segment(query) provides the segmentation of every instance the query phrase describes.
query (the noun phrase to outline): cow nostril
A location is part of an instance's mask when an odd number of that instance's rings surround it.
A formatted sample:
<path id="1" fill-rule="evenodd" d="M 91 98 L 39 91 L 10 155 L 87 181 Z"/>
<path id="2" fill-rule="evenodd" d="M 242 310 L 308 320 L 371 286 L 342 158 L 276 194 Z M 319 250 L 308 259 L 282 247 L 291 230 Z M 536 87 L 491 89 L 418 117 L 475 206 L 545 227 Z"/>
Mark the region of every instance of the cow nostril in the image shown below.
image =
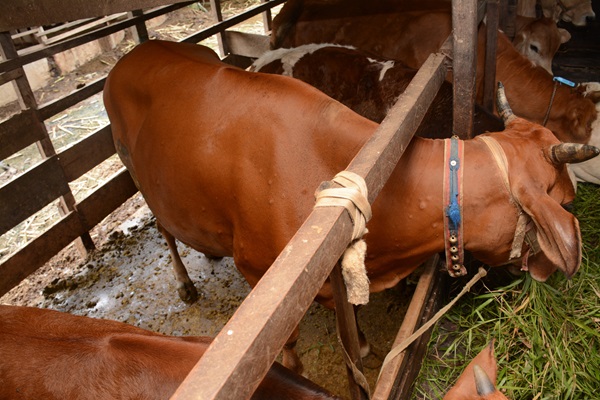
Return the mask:
<path id="1" fill-rule="evenodd" d="M 530 45 L 530 49 L 536 53 L 539 53 L 539 48 L 536 46 L 532 44 Z"/>
<path id="2" fill-rule="evenodd" d="M 573 212 L 573 203 L 571 202 L 560 205 L 565 209 L 565 210 L 571 213 Z"/>
<path id="3" fill-rule="evenodd" d="M 587 17 L 586 15 L 586 20 L 587 22 L 591 22 L 595 20 L 595 18 L 596 20 L 595 15 L 588 15 Z"/>

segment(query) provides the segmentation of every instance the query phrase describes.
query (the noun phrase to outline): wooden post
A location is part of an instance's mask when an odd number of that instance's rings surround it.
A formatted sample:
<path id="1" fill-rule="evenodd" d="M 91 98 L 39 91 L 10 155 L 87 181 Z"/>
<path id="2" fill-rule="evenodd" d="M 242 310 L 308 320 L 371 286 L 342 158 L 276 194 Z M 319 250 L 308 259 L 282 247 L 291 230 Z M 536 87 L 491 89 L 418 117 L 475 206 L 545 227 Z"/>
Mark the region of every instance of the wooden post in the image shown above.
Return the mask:
<path id="1" fill-rule="evenodd" d="M 350 360 L 362 374 L 363 368 L 358 337 L 357 322 L 354 307 L 348 302 L 346 288 L 343 279 L 340 262 L 338 262 L 334 267 L 330 276 L 330 280 L 332 288 L 335 304 L 337 326 L 337 330 L 343 347 L 341 352 L 346 352 Z M 369 398 L 367 393 L 361 387 L 355 379 L 351 368 L 346 366 L 349 383 L 349 392 L 353 400 L 366 400 Z"/>
<path id="2" fill-rule="evenodd" d="M 51 141 L 45 126 L 37 111 L 38 105 L 26 75 L 22 67 L 18 67 L 19 75 L 13 82 L 19 101 L 22 110 L 34 110 L 32 115 L 36 120 L 35 126 L 41 131 L 43 138 L 36 143 L 39 151 L 44 158 L 48 158 L 56 155 L 55 149 Z M 8 32 L 0 32 L 0 54 L 6 59 L 18 58 L 18 54 L 10 35 Z M 64 216 L 75 209 L 75 198 L 69 189 L 69 192 L 60 197 L 59 213 Z M 94 250 L 95 246 L 90 234 L 87 232 L 82 235 L 77 243 L 80 252 L 85 256 L 88 250 Z"/>
<path id="3" fill-rule="evenodd" d="M 271 9 L 268 9 L 262 14 L 263 18 L 264 33 L 268 35 L 271 31 L 272 27 L 272 18 Z M 268 2 L 270 0 L 260 0 L 264 3 Z"/>
<path id="4" fill-rule="evenodd" d="M 498 8 L 499 8 L 498 0 L 487 0 L 487 7 L 486 34 L 485 62 L 484 81 L 484 88 L 483 107 L 487 109 L 489 112 L 493 112 L 495 95 L 496 90 L 495 85 L 497 45 L 497 36 L 499 20 Z"/>
<path id="5" fill-rule="evenodd" d="M 138 23 L 132 27 L 130 29 L 133 39 L 135 43 L 139 44 L 148 40 L 149 40 L 149 36 L 146 25 L 143 20 Z M 135 10 L 127 13 L 129 18 L 143 15 L 143 10 Z"/>
<path id="6" fill-rule="evenodd" d="M 220 0 L 210 0 L 211 7 L 214 18 L 219 22 L 223 21 L 223 18 L 221 8 L 221 4 Z M 229 53 L 229 50 L 224 35 L 221 33 L 216 34 L 219 49 L 219 53 L 222 58 Z"/>
<path id="7" fill-rule="evenodd" d="M 476 0 L 452 0 L 453 47 L 453 78 L 454 82 L 453 115 L 453 133 L 464 139 L 472 137 L 475 94 L 476 64 L 477 56 L 476 52 L 477 30 L 477 5 Z"/>

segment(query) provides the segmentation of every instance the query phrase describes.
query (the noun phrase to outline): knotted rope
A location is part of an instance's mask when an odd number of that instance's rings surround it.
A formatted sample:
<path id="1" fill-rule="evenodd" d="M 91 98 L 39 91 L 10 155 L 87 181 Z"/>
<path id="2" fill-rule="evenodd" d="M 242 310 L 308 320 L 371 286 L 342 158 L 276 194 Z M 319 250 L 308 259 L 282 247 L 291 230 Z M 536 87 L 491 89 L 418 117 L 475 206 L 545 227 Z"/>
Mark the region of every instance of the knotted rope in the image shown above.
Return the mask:
<path id="1" fill-rule="evenodd" d="M 354 225 L 352 237 L 352 242 L 345 251 L 342 257 L 342 273 L 347 290 L 348 301 L 352 304 L 356 305 L 369 303 L 369 281 L 364 263 L 366 251 L 366 244 L 362 238 L 368 231 L 366 225 L 372 215 L 371 208 L 368 198 L 368 192 L 366 184 L 361 176 L 349 171 L 342 171 L 335 176 L 333 181 L 343 187 L 325 189 L 317 193 L 315 207 L 343 207 L 347 210 Z"/>

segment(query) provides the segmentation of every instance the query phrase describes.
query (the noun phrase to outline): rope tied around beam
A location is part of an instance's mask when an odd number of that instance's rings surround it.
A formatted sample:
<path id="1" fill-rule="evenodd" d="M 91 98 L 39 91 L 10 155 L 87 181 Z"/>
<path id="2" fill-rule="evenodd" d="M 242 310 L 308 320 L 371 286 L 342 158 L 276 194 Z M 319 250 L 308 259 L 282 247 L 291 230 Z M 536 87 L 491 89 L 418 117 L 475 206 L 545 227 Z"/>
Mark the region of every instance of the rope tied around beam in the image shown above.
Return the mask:
<path id="1" fill-rule="evenodd" d="M 362 237 L 368 232 L 366 225 L 372 215 L 371 208 L 368 198 L 368 191 L 364 179 L 358 174 L 348 171 L 342 171 L 333 178 L 333 182 L 342 187 L 327 188 L 320 191 L 316 194 L 316 203 L 314 207 L 343 207 L 347 210 L 354 225 L 352 241 L 342 256 L 342 273 L 347 290 L 348 301 L 353 305 L 366 304 L 369 300 L 369 281 L 364 263 L 366 252 L 366 244 Z"/>

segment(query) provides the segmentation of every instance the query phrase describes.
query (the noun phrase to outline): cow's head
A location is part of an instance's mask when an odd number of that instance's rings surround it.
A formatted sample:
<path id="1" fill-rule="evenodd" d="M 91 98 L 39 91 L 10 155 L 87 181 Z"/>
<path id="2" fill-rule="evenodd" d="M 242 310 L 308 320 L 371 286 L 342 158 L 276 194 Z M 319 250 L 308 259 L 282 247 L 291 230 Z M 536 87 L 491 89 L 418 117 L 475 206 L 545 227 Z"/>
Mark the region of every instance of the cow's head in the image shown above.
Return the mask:
<path id="1" fill-rule="evenodd" d="M 566 168 L 567 164 L 581 162 L 594 157 L 600 153 L 598 148 L 586 144 L 562 143 L 548 129 L 515 116 L 508 105 L 501 84 L 499 84 L 498 109 L 505 123 L 506 130 L 494 134 L 494 138 L 500 145 L 508 162 L 508 178 L 511 195 L 518 209 L 527 215 L 531 221 L 529 239 L 522 242 L 520 256 L 511 261 L 520 265 L 522 270 L 528 270 L 535 280 L 544 281 L 557 269 L 562 271 L 567 277 L 571 277 L 578 269 L 581 261 L 581 241 L 578 220 L 563 207 L 574 200 L 575 192 Z"/>
<path id="2" fill-rule="evenodd" d="M 566 43 L 571 37 L 570 33 L 566 30 L 558 27 L 555 21 L 549 18 L 542 18 L 533 20 L 525 25 L 523 28 L 518 31 L 513 41 L 513 45 L 519 52 L 527 57 L 534 64 L 542 67 L 552 75 L 552 61 L 554 56 L 561 44 Z"/>
<path id="3" fill-rule="evenodd" d="M 593 9 L 591 0 L 559 0 L 558 3 L 562 10 L 561 19 L 566 22 L 570 22 L 576 26 L 585 26 L 589 20 L 595 20 L 595 14 Z"/>

